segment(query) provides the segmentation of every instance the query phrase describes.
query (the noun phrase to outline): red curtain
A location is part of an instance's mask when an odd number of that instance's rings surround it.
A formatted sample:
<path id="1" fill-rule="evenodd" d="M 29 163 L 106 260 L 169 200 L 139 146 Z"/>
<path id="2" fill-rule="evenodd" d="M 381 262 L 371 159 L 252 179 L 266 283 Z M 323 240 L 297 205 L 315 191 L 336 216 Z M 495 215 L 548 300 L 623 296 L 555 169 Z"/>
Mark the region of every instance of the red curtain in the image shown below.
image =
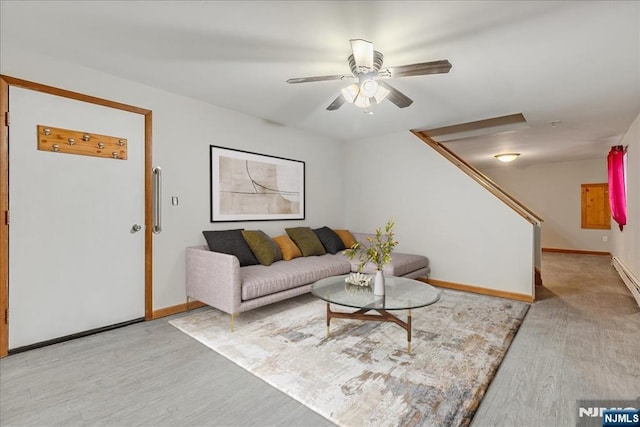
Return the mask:
<path id="1" fill-rule="evenodd" d="M 609 196 L 610 205 L 612 217 L 619 225 L 621 232 L 626 224 L 626 195 L 624 169 L 624 160 L 625 150 L 623 146 L 613 146 L 608 155 L 608 174 Z"/>

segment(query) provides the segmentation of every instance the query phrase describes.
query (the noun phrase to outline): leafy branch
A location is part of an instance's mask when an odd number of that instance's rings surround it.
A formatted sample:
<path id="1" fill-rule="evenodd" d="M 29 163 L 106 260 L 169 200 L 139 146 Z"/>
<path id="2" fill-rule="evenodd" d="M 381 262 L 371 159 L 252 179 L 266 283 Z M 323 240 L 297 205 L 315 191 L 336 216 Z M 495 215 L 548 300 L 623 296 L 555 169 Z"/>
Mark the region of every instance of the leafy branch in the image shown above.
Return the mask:
<path id="1" fill-rule="evenodd" d="M 359 261 L 358 272 L 362 272 L 365 265 L 369 262 L 373 263 L 378 270 L 382 270 L 384 266 L 391 261 L 391 253 L 398 243 L 394 238 L 393 226 L 395 225 L 393 217 L 386 224 L 383 232 L 381 227 L 375 228 L 375 235 L 367 238 L 368 244 L 364 244 L 356 241 L 350 248 L 343 251 L 343 254 L 351 261 L 357 257 Z"/>

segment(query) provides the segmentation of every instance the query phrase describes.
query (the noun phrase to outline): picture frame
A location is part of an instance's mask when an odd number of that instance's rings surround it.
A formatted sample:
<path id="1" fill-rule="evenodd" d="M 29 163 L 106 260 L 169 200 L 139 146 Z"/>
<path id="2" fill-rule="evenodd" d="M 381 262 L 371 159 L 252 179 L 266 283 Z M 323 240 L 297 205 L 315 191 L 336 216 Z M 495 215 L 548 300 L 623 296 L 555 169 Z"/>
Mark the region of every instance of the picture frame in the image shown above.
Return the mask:
<path id="1" fill-rule="evenodd" d="M 305 162 L 301 161 L 218 146 L 210 145 L 210 222 L 219 222 L 286 220 L 305 220 Z"/>

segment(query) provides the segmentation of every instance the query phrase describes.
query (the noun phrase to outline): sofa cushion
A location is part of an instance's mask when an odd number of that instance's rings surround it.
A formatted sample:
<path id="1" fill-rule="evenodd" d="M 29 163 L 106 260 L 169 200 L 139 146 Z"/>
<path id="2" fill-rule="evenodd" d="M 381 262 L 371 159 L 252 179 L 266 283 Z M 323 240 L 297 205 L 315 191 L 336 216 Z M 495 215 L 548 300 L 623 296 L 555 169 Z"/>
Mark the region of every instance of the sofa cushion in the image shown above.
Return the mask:
<path id="1" fill-rule="evenodd" d="M 428 260 L 426 256 L 398 253 L 391 253 L 391 261 L 383 267 L 384 274 L 388 276 L 402 276 L 428 266 Z M 371 263 L 367 263 L 364 268 L 363 272 L 369 274 L 375 274 L 376 266 Z M 356 264 L 356 270 L 357 268 L 357 262 Z"/>
<path id="2" fill-rule="evenodd" d="M 331 229 L 325 226 L 317 229 L 313 229 L 313 231 L 318 237 L 326 251 L 331 254 L 335 254 L 340 251 L 346 249 L 345 245 L 338 235 Z"/>
<path id="3" fill-rule="evenodd" d="M 326 254 L 326 250 L 317 236 L 310 227 L 295 227 L 293 228 L 286 228 L 285 231 L 300 249 L 303 257 Z"/>
<path id="4" fill-rule="evenodd" d="M 278 261 L 269 266 L 258 265 L 250 266 L 240 269 L 240 275 L 242 286 L 241 297 L 243 301 L 260 297 L 312 283 L 323 278 L 350 273 L 350 264 L 343 256 L 327 254 L 323 256 L 297 258 L 290 261 Z"/>
<path id="5" fill-rule="evenodd" d="M 206 231 L 202 232 L 211 251 L 223 253 L 236 256 L 239 260 L 240 266 L 256 265 L 258 262 L 244 238 L 242 234 L 242 229 L 234 229 L 232 230 Z"/>
<path id="6" fill-rule="evenodd" d="M 283 260 L 287 261 L 291 260 L 295 258 L 302 257 L 302 254 L 300 250 L 293 241 L 288 235 L 281 235 L 273 238 L 274 242 L 278 245 L 282 253 Z"/>
<path id="7" fill-rule="evenodd" d="M 252 252 L 260 264 L 268 266 L 275 262 L 283 259 L 281 250 L 277 244 L 265 233 L 261 230 L 243 230 L 242 235 L 249 246 Z"/>
<path id="8" fill-rule="evenodd" d="M 349 230 L 345 230 L 335 229 L 333 231 L 337 234 L 342 241 L 346 249 L 347 248 L 351 248 L 356 242 L 356 240 L 353 235 Z"/>

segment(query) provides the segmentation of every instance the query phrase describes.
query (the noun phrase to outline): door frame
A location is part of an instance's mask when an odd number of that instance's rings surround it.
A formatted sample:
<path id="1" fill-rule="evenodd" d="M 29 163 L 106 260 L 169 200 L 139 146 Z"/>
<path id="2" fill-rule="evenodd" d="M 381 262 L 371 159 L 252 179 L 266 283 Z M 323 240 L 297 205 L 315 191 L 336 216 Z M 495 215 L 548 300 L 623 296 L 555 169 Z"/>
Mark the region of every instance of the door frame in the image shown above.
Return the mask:
<path id="1" fill-rule="evenodd" d="M 10 123 L 9 106 L 9 87 L 13 86 L 107 107 L 144 115 L 144 182 L 145 206 L 144 210 L 145 234 L 144 276 L 145 298 L 145 320 L 151 320 L 153 316 L 152 289 L 152 186 L 151 178 L 152 172 L 152 111 L 142 108 L 83 94 L 13 77 L 0 74 L 0 116 L 2 122 L 0 128 L 0 279 L 0 358 L 6 357 L 8 353 L 8 328 L 9 314 L 8 299 L 9 285 L 8 281 L 9 259 L 9 148 L 8 132 Z"/>

